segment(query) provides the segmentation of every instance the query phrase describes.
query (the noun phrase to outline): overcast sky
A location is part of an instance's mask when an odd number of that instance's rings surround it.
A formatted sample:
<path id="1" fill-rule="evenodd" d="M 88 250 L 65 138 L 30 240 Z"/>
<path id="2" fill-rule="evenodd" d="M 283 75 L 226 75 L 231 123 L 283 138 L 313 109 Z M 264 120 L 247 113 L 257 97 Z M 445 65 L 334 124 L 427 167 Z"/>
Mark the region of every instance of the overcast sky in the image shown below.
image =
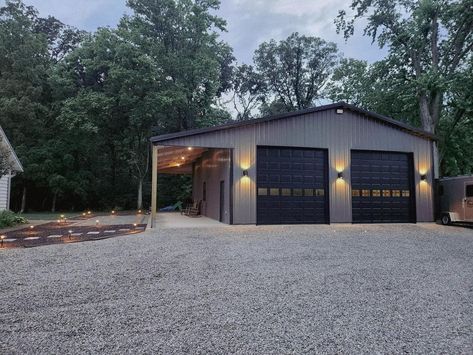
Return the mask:
<path id="1" fill-rule="evenodd" d="M 367 60 L 372 62 L 382 58 L 386 54 L 375 45 L 371 45 L 371 39 L 361 36 L 362 28 L 358 28 L 357 34 L 346 43 L 341 35 L 337 35 L 333 21 L 340 9 L 348 8 L 350 0 L 223 0 L 218 14 L 227 20 L 227 26 L 228 32 L 223 34 L 222 38 L 234 48 L 234 54 L 239 62 L 251 63 L 253 53 L 259 44 L 272 38 L 277 40 L 285 38 L 294 32 L 320 37 L 326 40 L 336 42 L 344 56 Z M 37 8 L 42 16 L 53 15 L 65 23 L 84 30 L 93 31 L 98 27 L 109 26 L 114 28 L 120 18 L 127 10 L 124 0 L 25 0 L 26 3 Z M 4 0 L 0 0 L 0 4 L 4 4 Z"/>

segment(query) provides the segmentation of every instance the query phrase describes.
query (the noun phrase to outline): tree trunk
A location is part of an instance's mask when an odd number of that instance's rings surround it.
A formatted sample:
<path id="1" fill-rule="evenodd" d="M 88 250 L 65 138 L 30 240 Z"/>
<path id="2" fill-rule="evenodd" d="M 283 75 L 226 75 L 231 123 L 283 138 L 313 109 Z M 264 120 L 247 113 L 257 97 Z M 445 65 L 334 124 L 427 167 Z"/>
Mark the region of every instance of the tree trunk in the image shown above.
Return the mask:
<path id="1" fill-rule="evenodd" d="M 143 184 L 143 180 L 141 179 L 139 179 L 138 187 L 137 204 L 137 208 L 138 210 L 142 209 L 142 196 Z"/>
<path id="2" fill-rule="evenodd" d="M 52 213 L 56 212 L 56 206 L 57 196 L 57 192 L 54 192 L 53 196 L 52 205 L 51 212 L 54 212 Z"/>
<path id="3" fill-rule="evenodd" d="M 440 114 L 439 106 L 435 106 L 440 104 L 437 96 L 433 103 L 429 104 L 428 96 L 423 93 L 419 95 L 419 105 L 422 127 L 427 132 L 435 134 L 436 123 L 433 118 L 438 118 Z M 434 179 L 438 179 L 440 174 L 440 170 L 439 165 L 440 163 L 439 158 L 438 143 L 434 141 L 432 155 L 434 170 L 432 173 Z M 434 114 L 437 117 L 433 117 Z"/>
<path id="4" fill-rule="evenodd" d="M 20 213 L 24 213 L 25 212 L 26 204 L 26 195 L 27 191 L 26 186 L 23 188 L 21 204 Z"/>

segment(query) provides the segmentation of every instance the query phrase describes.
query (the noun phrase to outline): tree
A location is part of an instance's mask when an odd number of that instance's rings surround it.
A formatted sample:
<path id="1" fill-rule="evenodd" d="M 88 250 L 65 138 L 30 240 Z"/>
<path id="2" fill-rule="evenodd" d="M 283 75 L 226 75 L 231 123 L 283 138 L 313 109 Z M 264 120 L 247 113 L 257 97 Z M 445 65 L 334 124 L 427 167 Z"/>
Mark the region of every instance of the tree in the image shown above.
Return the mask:
<path id="1" fill-rule="evenodd" d="M 405 72 L 391 69 L 396 66 L 390 62 L 390 58 L 379 61 L 370 65 L 364 61 L 348 58 L 341 61 L 340 66 L 335 69 L 331 79 L 325 91 L 326 96 L 333 101 L 344 101 L 357 106 L 389 116 L 413 125 L 419 125 L 418 112 L 418 108 L 415 96 L 415 89 L 412 84 L 405 81 Z"/>
<path id="2" fill-rule="evenodd" d="M 253 113 L 264 99 L 267 92 L 264 80 L 260 74 L 255 71 L 253 66 L 244 64 L 236 67 L 233 76 L 233 95 L 232 99 L 234 108 L 237 112 L 237 120 L 246 120 L 252 118 L 254 113 Z"/>
<path id="3" fill-rule="evenodd" d="M 347 40 L 354 32 L 354 24 L 357 19 L 366 17 L 368 23 L 365 29 L 365 34 L 371 37 L 373 42 L 377 40 L 380 47 L 389 46 L 389 56 L 396 59 L 391 62 L 397 63 L 397 70 L 404 70 L 406 74 L 406 81 L 412 82 L 415 87 L 417 100 L 422 128 L 429 132 L 435 133 L 444 109 L 446 88 L 456 72 L 462 68 L 472 55 L 473 41 L 473 6 L 470 0 L 449 1 L 445 0 L 395 0 L 391 1 L 377 0 L 353 0 L 350 7 L 355 13 L 350 20 L 345 10 L 340 11 L 336 21 L 337 31 L 342 32 Z"/>
<path id="4" fill-rule="evenodd" d="M 160 97 L 160 112 L 157 118 L 156 133 L 163 133 L 188 129 L 197 127 L 197 122 L 204 121 L 198 117 L 207 117 L 211 107 L 219 95 L 231 87 L 231 71 L 230 64 L 234 60 L 231 48 L 219 40 L 217 31 L 225 31 L 225 20 L 211 13 L 219 8 L 220 0 L 167 0 L 157 2 L 153 0 L 129 0 L 128 5 L 133 11 L 133 15 L 123 20 L 122 27 L 139 29 L 132 40 L 135 45 L 139 46 L 155 60 L 165 80 Z"/>
<path id="5" fill-rule="evenodd" d="M 336 45 L 316 37 L 308 37 L 295 33 L 278 43 L 273 40 L 261 44 L 255 53 L 254 59 L 257 70 L 263 79 L 269 95 L 273 97 L 278 102 L 283 104 L 286 111 L 299 110 L 313 106 L 316 100 L 320 98 L 322 89 L 327 82 L 337 62 L 338 52 Z"/>
<path id="6" fill-rule="evenodd" d="M 325 90 L 325 95 L 331 100 L 335 102 L 342 101 L 348 102 L 357 106 L 366 107 L 369 105 L 367 96 L 369 96 L 369 92 L 372 87 L 369 77 L 369 67 L 367 62 L 350 58 L 346 59 L 345 58 L 340 61 L 339 66 L 334 71 L 332 77 Z"/>
<path id="7" fill-rule="evenodd" d="M 10 173 L 13 167 L 13 163 L 11 159 L 11 154 L 8 147 L 7 147 L 3 141 L 2 137 L 0 137 L 0 178 Z"/>

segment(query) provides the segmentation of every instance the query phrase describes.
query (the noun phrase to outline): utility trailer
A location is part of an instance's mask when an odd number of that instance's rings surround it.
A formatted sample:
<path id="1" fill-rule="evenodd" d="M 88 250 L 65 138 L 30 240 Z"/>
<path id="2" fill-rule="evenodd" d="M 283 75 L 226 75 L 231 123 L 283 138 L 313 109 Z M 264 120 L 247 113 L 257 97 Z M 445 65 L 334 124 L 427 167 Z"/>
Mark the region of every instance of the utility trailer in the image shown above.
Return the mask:
<path id="1" fill-rule="evenodd" d="M 439 180 L 438 194 L 439 194 L 441 213 L 441 223 L 445 225 L 452 223 L 473 223 L 473 175 L 468 176 L 448 177 Z"/>

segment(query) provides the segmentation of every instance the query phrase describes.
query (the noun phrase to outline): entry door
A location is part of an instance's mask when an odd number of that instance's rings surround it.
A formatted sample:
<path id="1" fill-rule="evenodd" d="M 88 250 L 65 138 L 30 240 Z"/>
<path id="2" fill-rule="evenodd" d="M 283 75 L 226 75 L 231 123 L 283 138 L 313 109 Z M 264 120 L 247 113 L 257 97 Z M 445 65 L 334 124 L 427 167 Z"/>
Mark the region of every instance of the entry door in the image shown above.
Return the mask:
<path id="1" fill-rule="evenodd" d="M 279 147 L 257 147 L 257 224 L 306 224 L 329 223 L 328 200 L 328 182 L 327 151 L 318 149 Z"/>
<path id="2" fill-rule="evenodd" d="M 375 151 L 352 151 L 351 158 L 352 207 L 352 217 L 353 223 L 412 223 L 416 221 L 415 208 L 415 197 L 412 154 L 406 153 Z"/>
<path id="3" fill-rule="evenodd" d="M 469 183 L 465 183 L 465 189 L 464 210 L 465 220 L 468 221 L 473 221 L 473 185 L 470 181 Z"/>
<path id="4" fill-rule="evenodd" d="M 220 181 L 220 204 L 219 221 L 222 222 L 224 221 L 225 209 L 225 185 L 224 181 Z"/>

